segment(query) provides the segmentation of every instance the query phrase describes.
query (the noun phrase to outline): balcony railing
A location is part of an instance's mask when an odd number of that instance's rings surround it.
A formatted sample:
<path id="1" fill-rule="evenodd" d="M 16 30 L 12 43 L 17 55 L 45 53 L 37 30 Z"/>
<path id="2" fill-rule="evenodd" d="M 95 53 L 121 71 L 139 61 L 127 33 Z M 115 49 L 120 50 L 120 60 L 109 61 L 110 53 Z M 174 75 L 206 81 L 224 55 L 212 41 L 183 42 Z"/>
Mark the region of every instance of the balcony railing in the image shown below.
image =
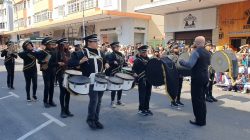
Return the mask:
<path id="1" fill-rule="evenodd" d="M 81 11 L 86 10 L 92 9 L 97 7 L 97 0 L 72 0 L 67 3 L 68 9 L 68 14 L 71 14 L 76 13 Z"/>

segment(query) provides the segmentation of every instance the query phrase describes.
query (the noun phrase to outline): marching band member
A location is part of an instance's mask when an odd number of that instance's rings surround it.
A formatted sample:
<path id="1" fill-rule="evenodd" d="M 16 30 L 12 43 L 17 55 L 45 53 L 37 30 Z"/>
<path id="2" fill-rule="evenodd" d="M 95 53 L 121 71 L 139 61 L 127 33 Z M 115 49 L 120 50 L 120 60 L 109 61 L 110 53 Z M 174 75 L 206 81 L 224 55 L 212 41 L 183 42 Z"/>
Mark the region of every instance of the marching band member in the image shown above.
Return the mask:
<path id="1" fill-rule="evenodd" d="M 182 60 L 179 61 L 180 65 L 187 67 L 191 69 L 191 95 L 193 107 L 194 117 L 195 115 L 195 120 L 190 120 L 190 123 L 194 125 L 202 126 L 206 125 L 206 115 L 207 111 L 206 109 L 205 94 L 205 90 L 209 80 L 208 73 L 208 67 L 210 63 L 210 56 L 209 52 L 205 49 L 205 39 L 203 36 L 199 36 L 195 38 L 194 44 L 197 48 L 193 51 L 188 61 Z"/>
<path id="2" fill-rule="evenodd" d="M 6 42 L 7 48 L 7 49 L 2 50 L 1 53 L 1 57 L 5 57 L 4 64 L 6 68 L 7 72 L 7 85 L 9 89 L 14 89 L 13 85 L 14 81 L 14 74 L 15 64 L 15 60 L 17 57 L 16 53 L 14 51 L 14 43 L 12 41 L 8 41 Z"/>
<path id="3" fill-rule="evenodd" d="M 58 64 L 57 59 L 57 54 L 55 50 L 56 42 L 56 41 L 49 37 L 47 37 L 42 40 L 42 46 L 43 44 L 46 48 L 45 49 L 41 51 L 42 55 L 42 61 L 40 60 L 38 61 L 40 65 L 40 69 L 42 72 L 44 83 L 44 99 L 43 97 L 44 107 L 47 108 L 52 107 L 56 107 L 56 105 L 53 100 L 54 88 L 54 83 L 56 72 L 56 68 Z"/>
<path id="4" fill-rule="evenodd" d="M 22 52 L 18 53 L 19 57 L 23 59 L 23 69 L 26 85 L 27 101 L 29 102 L 31 101 L 30 94 L 30 88 L 32 82 L 33 96 L 32 95 L 33 99 L 35 102 L 37 99 L 36 93 L 37 89 L 37 73 L 36 56 L 34 51 L 34 47 L 32 43 L 28 40 L 24 42 L 22 46 L 23 50 Z"/>
<path id="5" fill-rule="evenodd" d="M 144 45 L 138 48 L 138 50 L 139 54 L 137 55 L 133 65 L 132 69 L 135 73 L 135 75 L 137 78 L 138 83 L 139 99 L 139 109 L 138 114 L 140 114 L 144 116 L 150 115 L 154 115 L 153 114 L 149 109 L 149 105 L 151 93 L 152 85 L 147 81 L 145 73 L 147 62 L 148 64 L 149 58 L 147 55 L 147 50 L 148 46 L 146 45 Z"/>
<path id="6" fill-rule="evenodd" d="M 57 57 L 58 65 L 56 73 L 56 77 L 57 77 L 59 83 L 60 93 L 60 98 L 61 112 L 60 114 L 61 118 L 71 117 L 75 116 L 69 111 L 69 109 L 70 94 L 65 87 L 63 87 L 63 83 L 64 75 L 65 70 L 68 69 L 68 62 L 70 58 L 69 45 L 68 40 L 65 38 L 63 38 L 57 41 L 58 47 Z"/>
<path id="7" fill-rule="evenodd" d="M 105 62 L 105 56 L 98 50 L 98 46 L 97 42 L 99 41 L 96 34 L 94 34 L 84 38 L 85 42 L 86 42 L 85 47 L 82 51 L 74 52 L 71 56 L 70 65 L 71 67 L 80 66 L 83 76 L 85 76 L 89 77 L 91 73 L 96 73 L 103 72 L 103 66 L 107 69 L 109 68 L 109 64 Z M 90 86 L 89 93 L 89 97 L 90 99 L 88 107 L 88 114 L 87 121 L 86 121 L 90 128 L 94 130 L 97 129 L 103 129 L 103 125 L 100 123 L 99 119 L 99 115 L 101 106 L 101 102 L 104 91 L 95 91 L 93 90 L 94 86 L 92 83 Z"/>
<path id="8" fill-rule="evenodd" d="M 119 51 L 120 47 L 119 42 L 114 42 L 110 44 L 110 45 L 113 51 L 111 54 L 107 55 L 107 60 L 110 66 L 110 68 L 105 71 L 106 75 L 109 76 L 113 76 L 116 74 L 114 73 L 120 72 L 122 67 L 125 66 L 126 66 L 125 60 L 125 56 L 120 52 Z M 114 109 L 116 107 L 116 103 L 118 105 L 123 105 L 125 104 L 121 102 L 122 92 L 122 90 L 118 90 L 120 91 L 111 91 L 111 105 Z M 116 94 L 117 94 L 117 103 L 114 102 Z"/>

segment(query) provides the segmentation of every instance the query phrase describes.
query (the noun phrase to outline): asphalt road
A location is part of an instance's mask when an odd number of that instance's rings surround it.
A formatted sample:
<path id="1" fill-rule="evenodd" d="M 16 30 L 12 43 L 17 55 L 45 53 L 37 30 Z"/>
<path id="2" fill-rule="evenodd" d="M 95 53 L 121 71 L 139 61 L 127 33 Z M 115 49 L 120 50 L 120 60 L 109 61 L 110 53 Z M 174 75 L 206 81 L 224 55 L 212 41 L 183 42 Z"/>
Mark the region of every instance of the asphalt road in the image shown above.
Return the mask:
<path id="1" fill-rule="evenodd" d="M 122 140 L 156 140 L 160 139 L 179 140 L 250 140 L 250 95 L 243 95 L 239 93 L 221 91 L 217 89 L 214 90 L 214 95 L 220 100 L 216 103 L 207 103 L 208 112 L 207 117 L 207 125 L 204 127 L 197 127 L 189 124 L 188 120 L 193 118 L 192 107 L 190 99 L 190 86 L 188 82 L 184 83 L 182 99 L 185 106 L 180 109 L 172 109 L 169 105 L 169 100 L 164 94 L 164 90 L 160 89 L 154 89 L 151 99 L 150 107 L 155 116 L 140 116 L 137 114 L 138 102 L 138 97 L 137 88 L 128 92 L 124 92 L 122 99 L 127 105 L 123 107 L 118 107 L 114 109 L 110 107 L 110 93 L 106 92 L 103 98 L 100 121 L 104 124 L 105 129 L 96 131 L 92 131 L 87 125 L 85 121 L 87 116 L 88 96 L 71 96 L 70 109 L 75 116 L 72 118 L 60 119 L 59 94 L 59 88 L 55 87 L 55 92 L 54 99 L 58 106 L 54 108 L 45 109 L 42 104 L 43 88 L 43 82 L 41 74 L 38 79 L 38 102 L 27 103 L 26 98 L 24 77 L 22 71 L 22 63 L 17 63 L 15 77 L 15 90 L 10 90 L 6 88 L 6 71 L 2 60 L 0 60 L 0 140 L 14 140 L 18 139 L 37 140 Z"/>

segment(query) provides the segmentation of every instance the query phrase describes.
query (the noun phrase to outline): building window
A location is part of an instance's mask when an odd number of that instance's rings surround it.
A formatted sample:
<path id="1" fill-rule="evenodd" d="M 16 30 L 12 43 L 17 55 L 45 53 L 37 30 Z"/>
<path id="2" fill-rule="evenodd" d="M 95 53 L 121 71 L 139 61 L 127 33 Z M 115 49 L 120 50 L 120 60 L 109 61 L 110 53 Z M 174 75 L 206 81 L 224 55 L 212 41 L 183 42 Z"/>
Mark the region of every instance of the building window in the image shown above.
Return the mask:
<path id="1" fill-rule="evenodd" d="M 96 0 L 82 0 L 81 3 L 81 12 L 83 10 L 87 10 L 91 9 L 96 8 L 97 3 Z"/>
<path id="2" fill-rule="evenodd" d="M 0 29 L 5 29 L 6 27 L 5 28 L 6 23 L 5 22 L 1 22 L 0 25 Z"/>
<path id="3" fill-rule="evenodd" d="M 28 17 L 28 25 L 31 25 L 31 17 Z"/>
<path id="4" fill-rule="evenodd" d="M 2 16 L 2 17 L 6 15 L 6 9 L 0 9 L 0 16 Z"/>
<path id="5" fill-rule="evenodd" d="M 35 4 L 41 1 L 44 1 L 42 0 L 33 0 L 33 4 Z"/>
<path id="6" fill-rule="evenodd" d="M 26 4 L 23 2 L 21 2 L 14 5 L 14 12 L 22 10 L 27 6 L 23 6 Z"/>
<path id="7" fill-rule="evenodd" d="M 14 21 L 14 28 L 23 27 L 27 26 L 26 25 L 26 20 L 23 18 L 19 19 Z"/>
<path id="8" fill-rule="evenodd" d="M 75 13 L 80 11 L 80 4 L 79 0 L 72 0 L 68 2 L 67 1 L 68 7 L 68 14 L 70 14 Z"/>
<path id="9" fill-rule="evenodd" d="M 57 18 L 58 16 L 62 17 L 60 16 L 65 16 L 65 12 L 64 9 L 65 11 L 65 6 L 63 5 L 56 7 L 53 12 L 55 12 L 56 16 L 56 17 L 53 18 Z"/>
<path id="10" fill-rule="evenodd" d="M 34 23 L 36 23 L 50 19 L 52 19 L 52 12 L 47 10 L 45 10 L 34 14 Z"/>

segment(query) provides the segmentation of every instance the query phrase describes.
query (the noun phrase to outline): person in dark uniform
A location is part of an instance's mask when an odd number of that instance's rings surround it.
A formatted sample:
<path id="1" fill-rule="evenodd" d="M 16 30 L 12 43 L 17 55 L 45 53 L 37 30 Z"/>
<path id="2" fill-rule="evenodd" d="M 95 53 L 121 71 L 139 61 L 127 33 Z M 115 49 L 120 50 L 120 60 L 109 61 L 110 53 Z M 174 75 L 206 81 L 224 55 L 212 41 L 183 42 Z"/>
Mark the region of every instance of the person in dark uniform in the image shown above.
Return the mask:
<path id="1" fill-rule="evenodd" d="M 151 96 L 152 85 L 147 81 L 145 73 L 147 62 L 148 64 L 149 59 L 147 55 L 147 50 L 148 46 L 146 45 L 144 45 L 138 48 L 138 50 L 139 54 L 137 55 L 135 61 L 134 59 L 134 64 L 132 68 L 132 69 L 135 73 L 136 78 L 137 77 L 139 96 L 139 109 L 138 114 L 145 116 L 149 115 L 153 115 L 153 114 L 149 109 L 150 96 Z"/>
<path id="2" fill-rule="evenodd" d="M 110 44 L 110 45 L 113 51 L 112 53 L 107 55 L 107 59 L 106 59 L 110 66 L 110 68 L 105 71 L 106 75 L 109 76 L 114 76 L 116 72 L 117 73 L 121 71 L 122 67 L 127 66 L 125 62 L 125 56 L 120 52 L 119 51 L 120 47 L 119 42 L 114 42 Z M 116 106 L 114 105 L 121 105 L 121 106 L 125 105 L 125 104 L 121 102 L 122 92 L 122 90 L 118 90 L 120 91 L 111 91 L 111 105 L 114 109 Z M 117 103 L 114 102 L 116 94 L 117 94 Z"/>
<path id="3" fill-rule="evenodd" d="M 56 73 L 56 69 L 58 65 L 57 58 L 57 53 L 55 48 L 56 46 L 56 41 L 49 37 L 47 37 L 42 40 L 42 46 L 43 44 L 46 48 L 45 49 L 41 51 L 41 57 L 42 59 L 37 62 L 40 64 L 40 69 L 42 72 L 44 83 L 44 99 L 43 97 L 44 107 L 47 108 L 52 107 L 56 107 L 56 105 L 53 100 L 54 88 L 54 84 Z"/>
<path id="4" fill-rule="evenodd" d="M 84 49 L 80 51 L 72 53 L 71 58 L 69 65 L 71 67 L 75 67 L 80 65 L 80 68 L 82 72 L 83 76 L 87 76 L 88 77 L 93 73 L 98 73 L 103 72 L 104 68 L 108 69 L 110 64 L 106 63 L 106 62 L 104 54 L 102 54 L 98 48 L 97 41 L 98 43 L 98 39 L 96 34 L 94 34 L 84 38 L 86 44 Z M 86 121 L 90 128 L 94 130 L 97 129 L 102 129 L 104 128 L 102 124 L 101 124 L 99 120 L 99 116 L 102 98 L 104 91 L 95 91 L 93 90 L 94 86 L 92 82 L 89 91 L 89 97 L 90 99 L 88 107 L 88 114 L 87 121 Z"/>
<path id="5" fill-rule="evenodd" d="M 37 55 L 35 53 L 33 43 L 28 40 L 24 42 L 22 46 L 23 50 L 22 52 L 18 53 L 19 57 L 23 59 L 23 69 L 26 85 L 27 101 L 29 102 L 31 101 L 30 94 L 30 88 L 32 82 L 33 96 L 32 95 L 33 99 L 35 102 L 37 99 L 36 93 L 37 89 L 37 70 L 36 59 Z"/>
<path id="6" fill-rule="evenodd" d="M 190 120 L 190 123 L 195 125 L 202 126 L 206 125 L 206 117 L 207 109 L 206 111 L 205 92 L 209 80 L 208 73 L 208 67 L 210 63 L 210 56 L 209 52 L 205 49 L 205 39 L 203 36 L 199 36 L 195 38 L 194 44 L 197 48 L 193 51 L 190 57 L 189 61 L 179 60 L 180 65 L 190 68 L 191 68 L 191 95 L 193 107 L 194 117 L 195 115 L 195 120 Z"/>
<path id="7" fill-rule="evenodd" d="M 210 64 L 208 68 L 209 76 L 209 81 L 207 89 L 205 92 L 206 94 L 206 101 L 209 102 L 217 102 L 217 99 L 213 97 L 212 92 L 214 81 L 215 74 L 215 70 L 213 69 L 211 65 Z M 212 55 L 211 49 L 212 45 L 210 42 L 207 42 L 206 47 L 205 47 L 208 52 L 209 50 L 210 55 Z"/>
<path id="8" fill-rule="evenodd" d="M 14 79 L 15 63 L 15 59 L 17 58 L 17 54 L 14 50 L 14 43 L 11 41 L 7 41 L 6 44 L 8 48 L 1 51 L 1 57 L 5 57 L 4 64 L 6 68 L 7 72 L 7 85 L 9 89 L 14 89 L 13 82 L 14 84 Z"/>
<path id="9" fill-rule="evenodd" d="M 59 84 L 60 92 L 60 98 L 61 112 L 60 114 L 61 118 L 71 117 L 75 116 L 69 111 L 69 108 L 70 94 L 67 90 L 63 85 L 64 73 L 68 68 L 68 62 L 70 58 L 69 45 L 68 41 L 66 38 L 62 38 L 57 41 L 58 47 L 57 57 L 58 65 L 56 73 L 56 76 L 58 80 Z"/>

